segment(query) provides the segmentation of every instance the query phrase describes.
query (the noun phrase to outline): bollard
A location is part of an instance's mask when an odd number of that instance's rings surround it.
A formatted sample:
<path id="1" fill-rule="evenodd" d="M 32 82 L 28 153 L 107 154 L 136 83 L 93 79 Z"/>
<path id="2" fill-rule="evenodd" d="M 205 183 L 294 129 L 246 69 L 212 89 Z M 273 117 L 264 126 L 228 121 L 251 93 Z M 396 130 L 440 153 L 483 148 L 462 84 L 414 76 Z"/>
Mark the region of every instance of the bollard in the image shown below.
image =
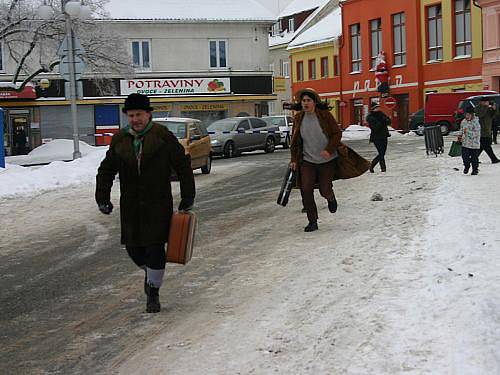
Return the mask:
<path id="1" fill-rule="evenodd" d="M 443 137 L 440 126 L 426 126 L 424 129 L 426 152 L 427 155 L 434 154 L 437 158 L 437 155 L 444 153 L 444 142 Z"/>
<path id="2" fill-rule="evenodd" d="M 4 140 L 4 111 L 1 107 L 0 110 L 0 134 L 2 138 L 1 137 L 0 144 L 0 168 L 5 168 L 5 159 Z"/>

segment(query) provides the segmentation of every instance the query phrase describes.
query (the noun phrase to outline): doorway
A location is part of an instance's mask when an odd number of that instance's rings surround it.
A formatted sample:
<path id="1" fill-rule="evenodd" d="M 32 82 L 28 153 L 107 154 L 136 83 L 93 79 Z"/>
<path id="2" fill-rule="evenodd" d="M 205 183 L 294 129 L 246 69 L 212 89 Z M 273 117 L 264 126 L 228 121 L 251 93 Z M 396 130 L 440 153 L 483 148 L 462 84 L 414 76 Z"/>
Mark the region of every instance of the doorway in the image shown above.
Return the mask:
<path id="1" fill-rule="evenodd" d="M 401 95 L 395 95 L 396 102 L 396 106 L 393 111 L 393 115 L 396 121 L 393 123 L 397 124 L 397 129 L 407 131 L 409 130 L 409 94 L 403 94 Z"/>
<path id="2" fill-rule="evenodd" d="M 6 148 L 9 155 L 22 155 L 26 154 L 30 151 L 31 147 L 30 141 L 31 137 L 30 130 L 30 118 L 29 111 L 10 111 L 8 124 L 6 137 L 7 143 Z"/>

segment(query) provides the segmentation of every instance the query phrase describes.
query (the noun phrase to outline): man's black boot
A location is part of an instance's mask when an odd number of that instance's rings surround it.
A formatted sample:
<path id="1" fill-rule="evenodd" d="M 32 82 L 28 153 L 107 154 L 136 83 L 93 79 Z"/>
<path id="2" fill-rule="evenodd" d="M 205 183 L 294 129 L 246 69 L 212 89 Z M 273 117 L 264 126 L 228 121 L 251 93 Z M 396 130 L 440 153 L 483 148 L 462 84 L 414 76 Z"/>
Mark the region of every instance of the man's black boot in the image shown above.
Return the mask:
<path id="1" fill-rule="evenodd" d="M 159 288 L 155 288 L 149 285 L 148 288 L 147 303 L 146 312 L 149 313 L 156 313 L 160 312 L 161 308 L 161 307 L 159 299 Z"/>
<path id="2" fill-rule="evenodd" d="M 381 171 L 382 172 L 386 172 L 386 166 L 385 159 L 384 161 L 380 161 Z"/>
<path id="3" fill-rule="evenodd" d="M 328 201 L 328 208 L 331 213 L 335 213 L 337 212 L 338 204 L 336 199 L 334 195 L 333 199 Z"/>
<path id="4" fill-rule="evenodd" d="M 318 226 L 316 221 L 312 222 L 308 222 L 310 223 L 304 228 L 304 232 L 312 232 L 318 230 Z"/>
<path id="5" fill-rule="evenodd" d="M 376 172 L 374 170 L 374 169 L 377 163 L 374 159 L 371 163 L 369 170 L 372 173 Z"/>

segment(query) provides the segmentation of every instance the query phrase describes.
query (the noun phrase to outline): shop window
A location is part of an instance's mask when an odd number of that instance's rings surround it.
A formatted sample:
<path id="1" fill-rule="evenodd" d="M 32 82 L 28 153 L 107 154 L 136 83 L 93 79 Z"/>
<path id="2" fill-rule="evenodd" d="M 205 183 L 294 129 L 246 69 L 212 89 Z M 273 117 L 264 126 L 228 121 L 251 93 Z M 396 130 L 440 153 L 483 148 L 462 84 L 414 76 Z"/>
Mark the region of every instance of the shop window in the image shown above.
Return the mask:
<path id="1" fill-rule="evenodd" d="M 151 44 L 149 40 L 135 40 L 131 42 L 133 64 L 135 69 L 140 70 L 151 70 Z"/>
<path id="2" fill-rule="evenodd" d="M 359 22 L 358 24 L 354 24 L 350 26 L 351 56 L 351 72 L 361 72 L 362 68 L 362 60 L 361 37 L 361 30 Z"/>
<path id="3" fill-rule="evenodd" d="M 470 0 L 454 0 L 455 18 L 455 56 L 472 56 L 472 43 L 471 20 L 471 4 Z"/>
<path id="4" fill-rule="evenodd" d="M 353 99 L 355 100 L 351 100 L 352 111 L 352 115 L 353 123 L 356 124 L 361 125 L 364 121 L 363 110 L 364 112 L 363 105 L 363 99 Z"/>
<path id="5" fill-rule="evenodd" d="M 304 66 L 303 61 L 299 61 L 296 63 L 297 73 L 297 81 L 303 81 L 304 79 Z"/>
<path id="6" fill-rule="evenodd" d="M 316 60 L 314 59 L 308 60 L 309 80 L 315 80 L 316 78 Z"/>
<path id="7" fill-rule="evenodd" d="M 394 65 L 406 65 L 406 45 L 407 47 L 406 38 L 406 26 L 405 22 L 406 20 L 405 13 L 399 13 L 392 16 L 393 28 L 393 39 L 394 61 Z"/>
<path id="8" fill-rule="evenodd" d="M 428 56 L 427 57 L 429 61 L 441 61 L 443 58 L 443 51 L 442 18 L 442 13 L 441 4 L 427 7 L 427 42 L 428 46 L 427 51 Z"/>
<path id="9" fill-rule="evenodd" d="M 374 69 L 376 68 L 376 60 L 379 54 L 382 50 L 382 22 L 380 18 L 376 19 L 370 21 L 371 46 L 371 68 Z"/>
<path id="10" fill-rule="evenodd" d="M 210 68 L 225 68 L 228 66 L 227 61 L 227 41 L 223 40 L 209 40 L 210 62 Z"/>
<path id="11" fill-rule="evenodd" d="M 321 78 L 324 79 L 329 77 L 329 64 L 328 57 L 322 57 L 321 60 Z"/>

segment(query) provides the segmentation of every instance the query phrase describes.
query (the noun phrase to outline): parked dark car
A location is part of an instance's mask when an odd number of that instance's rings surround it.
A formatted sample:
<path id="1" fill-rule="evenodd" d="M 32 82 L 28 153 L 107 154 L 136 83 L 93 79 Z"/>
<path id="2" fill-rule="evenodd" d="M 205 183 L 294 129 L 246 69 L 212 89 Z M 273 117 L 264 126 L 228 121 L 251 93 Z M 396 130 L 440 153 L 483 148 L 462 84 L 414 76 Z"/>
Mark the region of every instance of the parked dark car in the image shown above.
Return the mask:
<path id="1" fill-rule="evenodd" d="M 456 127 L 459 128 L 462 121 L 465 117 L 465 109 L 470 106 L 474 107 L 478 105 L 480 97 L 486 97 L 492 102 L 496 102 L 497 108 L 500 108 L 500 94 L 492 94 L 488 95 L 478 95 L 469 97 L 459 102 L 458 107 L 455 113 L 455 119 Z"/>
<path id="2" fill-rule="evenodd" d="M 409 128 L 410 130 L 415 132 L 417 135 L 422 136 L 424 135 L 424 108 L 423 108 L 409 115 Z"/>
<path id="3" fill-rule="evenodd" d="M 281 138 L 280 139 L 280 143 L 284 149 L 288 149 L 290 146 L 291 134 L 293 123 L 292 117 L 284 115 L 276 115 L 272 116 L 265 116 L 261 118 L 270 126 L 277 126 L 279 129 Z"/>
<path id="4" fill-rule="evenodd" d="M 228 158 L 234 157 L 245 151 L 263 150 L 267 153 L 271 153 L 275 151 L 275 146 L 280 143 L 280 133 L 278 127 L 274 126 L 269 126 L 266 122 L 259 118 L 253 117 L 233 117 L 215 121 L 207 127 L 211 140 L 212 151 L 214 155 L 222 155 Z"/>

